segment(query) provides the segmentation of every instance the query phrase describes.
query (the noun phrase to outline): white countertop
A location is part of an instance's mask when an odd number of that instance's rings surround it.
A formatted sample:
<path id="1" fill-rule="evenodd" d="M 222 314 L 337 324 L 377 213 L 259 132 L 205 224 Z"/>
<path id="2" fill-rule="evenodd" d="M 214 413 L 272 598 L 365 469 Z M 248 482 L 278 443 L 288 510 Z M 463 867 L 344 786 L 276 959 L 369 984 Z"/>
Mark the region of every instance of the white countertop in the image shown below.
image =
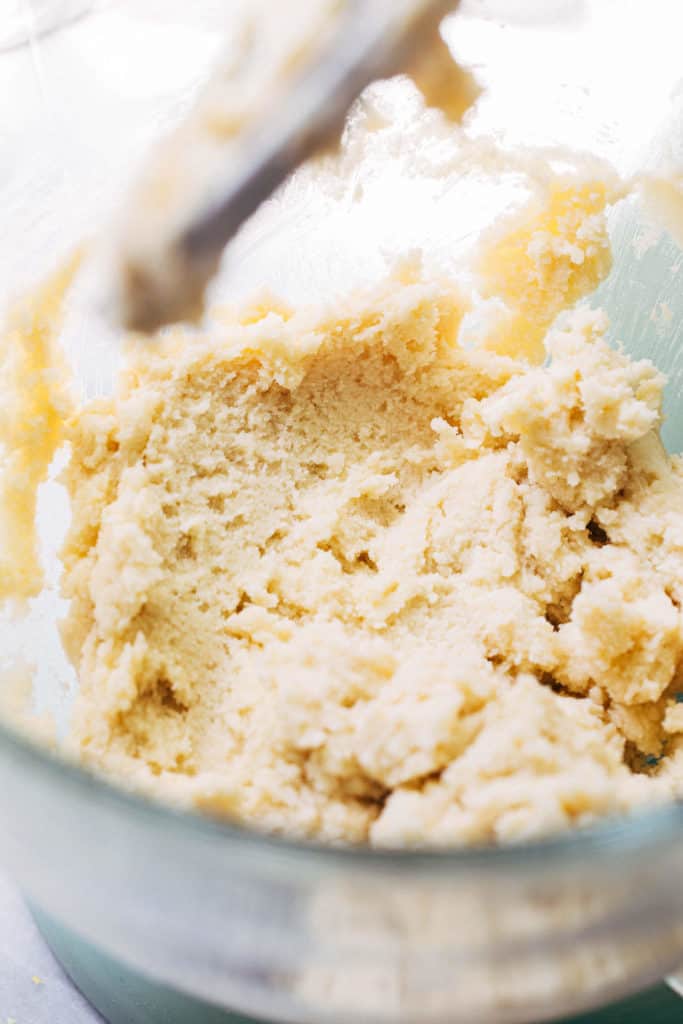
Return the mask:
<path id="1" fill-rule="evenodd" d="M 70 982 L 42 939 L 14 884 L 4 874 L 0 874 L 0 987 L 0 1024 L 102 1024 L 102 1018 L 88 1004 Z"/>

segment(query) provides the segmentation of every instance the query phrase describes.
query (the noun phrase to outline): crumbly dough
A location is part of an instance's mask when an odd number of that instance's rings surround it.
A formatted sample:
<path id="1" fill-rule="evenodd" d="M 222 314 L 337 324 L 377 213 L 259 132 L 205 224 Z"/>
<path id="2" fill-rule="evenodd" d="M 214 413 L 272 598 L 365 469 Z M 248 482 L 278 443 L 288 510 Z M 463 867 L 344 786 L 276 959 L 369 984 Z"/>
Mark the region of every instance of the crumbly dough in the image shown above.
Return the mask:
<path id="1" fill-rule="evenodd" d="M 658 438 L 662 377 L 649 362 L 631 362 L 604 341 L 605 317 L 588 309 L 574 313 L 545 339 L 546 363 L 534 364 L 510 346 L 462 346 L 456 338 L 467 304 L 450 283 L 421 279 L 419 268 L 406 266 L 380 290 L 325 318 L 273 308 L 192 339 L 177 333 L 130 366 L 117 397 L 89 404 L 71 424 L 72 459 L 66 476 L 75 514 L 63 554 L 65 594 L 72 600 L 62 635 L 82 682 L 71 735 L 80 757 L 138 787 L 273 830 L 344 841 L 397 845 L 517 841 L 665 797 L 675 792 L 683 716 L 677 701 L 683 640 L 683 466 L 665 455 Z"/>
<path id="2" fill-rule="evenodd" d="M 504 152 L 489 140 L 471 139 L 433 110 L 392 116 L 381 91 L 371 91 L 357 109 L 339 158 L 303 187 L 362 191 L 386 160 L 448 192 L 475 175 L 514 178 L 526 198 L 481 234 L 465 273 L 408 257 L 382 285 L 318 311 L 265 300 L 238 315 L 215 307 L 210 328 L 175 331 L 131 347 L 116 395 L 75 406 L 56 343 L 62 297 L 76 264 L 57 276 L 9 326 L 1 367 L 8 412 L 0 417 L 0 515 L 9 539 L 0 575 L 0 600 L 30 598 L 43 586 L 35 526 L 36 491 L 64 438 L 71 449 L 66 475 L 73 517 L 62 555 L 64 593 L 71 603 L 61 632 L 81 683 L 68 738 L 72 754 L 129 786 L 271 830 L 346 842 L 404 845 L 519 841 L 679 794 L 683 767 L 683 464 L 666 456 L 658 437 L 663 379 L 649 362 L 632 362 L 605 342 L 605 317 L 585 309 L 555 318 L 596 287 L 611 265 L 605 211 L 626 189 L 604 166 L 563 155 Z"/>

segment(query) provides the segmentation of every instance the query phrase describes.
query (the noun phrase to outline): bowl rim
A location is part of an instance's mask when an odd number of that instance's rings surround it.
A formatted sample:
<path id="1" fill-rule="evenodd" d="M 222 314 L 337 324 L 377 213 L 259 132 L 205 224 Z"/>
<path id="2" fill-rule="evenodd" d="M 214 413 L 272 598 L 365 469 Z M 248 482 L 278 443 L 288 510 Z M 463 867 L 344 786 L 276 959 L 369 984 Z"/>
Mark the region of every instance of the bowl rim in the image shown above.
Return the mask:
<path id="1" fill-rule="evenodd" d="M 483 871 L 495 873 L 567 867 L 592 859 L 606 859 L 613 866 L 615 852 L 639 856 L 652 847 L 683 844 L 683 799 L 672 799 L 653 808 L 636 809 L 630 814 L 608 816 L 590 824 L 532 840 L 500 845 L 480 844 L 467 846 L 415 847 L 373 847 L 367 844 L 335 844 L 261 831 L 250 825 L 165 802 L 119 784 L 107 776 L 79 764 L 0 721 L 0 750 L 8 753 L 22 770 L 57 778 L 60 785 L 69 787 L 78 800 L 96 796 L 97 802 L 109 812 L 143 818 L 151 828 L 176 830 L 189 839 L 204 839 L 229 845 L 234 853 L 255 853 L 281 868 L 283 855 L 311 867 L 414 874 L 421 874 L 426 870 L 437 875 Z"/>

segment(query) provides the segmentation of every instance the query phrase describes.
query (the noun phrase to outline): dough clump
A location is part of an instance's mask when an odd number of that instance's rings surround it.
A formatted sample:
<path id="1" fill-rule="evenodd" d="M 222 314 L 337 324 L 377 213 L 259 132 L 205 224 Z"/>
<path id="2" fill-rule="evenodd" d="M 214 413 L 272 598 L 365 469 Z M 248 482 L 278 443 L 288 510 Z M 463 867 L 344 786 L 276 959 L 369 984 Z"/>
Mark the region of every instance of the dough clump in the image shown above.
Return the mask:
<path id="1" fill-rule="evenodd" d="M 72 600 L 62 635 L 82 681 L 71 736 L 80 757 L 135 787 L 263 828 L 333 841 L 399 845 L 519 841 L 674 795 L 681 753 L 682 708 L 683 465 L 665 454 L 658 437 L 663 379 L 649 361 L 633 362 L 605 342 L 605 317 L 587 309 L 570 314 L 546 335 L 544 363 L 458 340 L 466 303 L 452 285 L 407 273 L 327 317 L 273 308 L 198 336 L 173 335 L 130 365 L 116 397 L 88 403 L 70 425 L 71 459 L 66 475 L 74 517 L 63 553 L 65 595 Z"/>

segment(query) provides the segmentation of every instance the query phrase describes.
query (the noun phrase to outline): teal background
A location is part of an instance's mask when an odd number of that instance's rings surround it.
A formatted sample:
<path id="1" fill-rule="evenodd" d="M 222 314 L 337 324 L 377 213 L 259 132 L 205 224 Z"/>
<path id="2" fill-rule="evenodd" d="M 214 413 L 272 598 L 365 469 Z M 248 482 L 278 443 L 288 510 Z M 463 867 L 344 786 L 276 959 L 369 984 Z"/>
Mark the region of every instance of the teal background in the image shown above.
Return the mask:
<path id="1" fill-rule="evenodd" d="M 623 347 L 627 354 L 634 359 L 648 358 L 668 377 L 664 392 L 662 438 L 669 453 L 683 452 L 683 251 L 667 232 L 648 225 L 638 200 L 631 198 L 614 209 L 610 217 L 610 235 L 614 256 L 612 269 L 608 277 L 591 296 L 589 305 L 606 310 L 610 319 L 609 336 L 612 343 Z M 650 242 L 647 237 L 648 230 L 652 232 Z"/>

